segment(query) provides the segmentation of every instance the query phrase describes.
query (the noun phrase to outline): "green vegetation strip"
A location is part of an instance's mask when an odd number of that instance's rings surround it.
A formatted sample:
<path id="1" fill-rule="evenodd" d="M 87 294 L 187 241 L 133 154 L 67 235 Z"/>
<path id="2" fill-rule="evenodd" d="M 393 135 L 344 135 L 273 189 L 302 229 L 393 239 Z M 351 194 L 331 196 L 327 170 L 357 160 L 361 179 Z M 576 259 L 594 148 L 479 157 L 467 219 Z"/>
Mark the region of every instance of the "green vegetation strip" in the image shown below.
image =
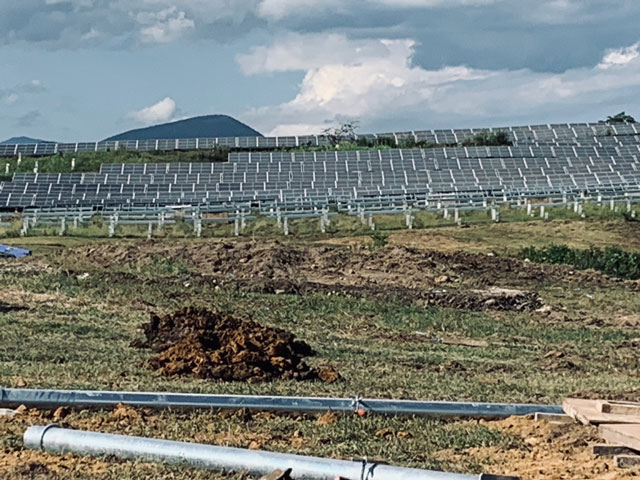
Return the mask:
<path id="1" fill-rule="evenodd" d="M 580 270 L 593 269 L 615 277 L 635 280 L 640 278 L 640 253 L 625 251 L 618 247 L 607 247 L 603 249 L 594 247 L 584 250 L 571 248 L 565 245 L 551 245 L 546 247 L 538 248 L 533 246 L 525 248 L 521 251 L 521 256 L 535 262 L 557 264 L 568 264 Z"/>

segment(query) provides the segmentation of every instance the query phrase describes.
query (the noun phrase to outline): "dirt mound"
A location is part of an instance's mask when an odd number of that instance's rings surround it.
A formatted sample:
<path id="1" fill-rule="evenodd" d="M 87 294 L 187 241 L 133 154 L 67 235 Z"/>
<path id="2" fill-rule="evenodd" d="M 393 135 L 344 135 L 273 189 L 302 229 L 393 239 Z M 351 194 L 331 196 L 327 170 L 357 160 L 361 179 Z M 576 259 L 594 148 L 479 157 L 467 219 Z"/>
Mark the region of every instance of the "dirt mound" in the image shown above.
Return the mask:
<path id="1" fill-rule="evenodd" d="M 469 288 L 510 287 L 518 288 L 551 281 L 603 285 L 626 283 L 632 288 L 636 283 L 609 278 L 594 271 L 578 271 L 568 266 L 558 265 L 543 265 L 514 258 L 488 254 L 470 253 L 462 251 L 445 252 L 400 246 L 390 246 L 374 251 L 331 246 L 288 244 L 268 240 L 263 242 L 238 241 L 234 242 L 145 243 L 139 242 L 126 245 L 105 245 L 71 248 L 60 253 L 61 258 L 73 258 L 74 264 L 95 268 L 95 266 L 143 266 L 167 259 L 179 262 L 193 272 L 208 276 L 239 279 L 303 279 L 310 282 L 330 284 L 354 284 L 371 283 L 428 289 L 440 283 L 437 278 L 447 276 L 446 283 L 461 284 Z"/>
<path id="2" fill-rule="evenodd" d="M 507 436 L 519 440 L 511 442 L 510 449 L 499 446 L 485 447 L 477 447 L 460 450 L 444 450 L 439 452 L 435 458 L 459 469 L 473 461 L 483 463 L 490 459 L 490 464 L 485 470 L 499 472 L 503 474 L 518 476 L 524 480 L 588 480 L 592 479 L 615 480 L 626 478 L 637 478 L 640 469 L 621 470 L 616 468 L 611 457 L 595 457 L 588 445 L 600 442 L 595 427 L 572 424 L 562 424 L 558 425 L 545 422 L 537 422 L 529 418 L 514 417 L 496 422 L 478 421 L 492 430 L 498 430 Z"/>
<path id="3" fill-rule="evenodd" d="M 302 359 L 315 353 L 309 345 L 304 342 L 296 340 L 294 335 L 282 329 L 266 327 L 248 319 L 241 319 L 220 313 L 202 309 L 186 308 L 172 314 L 164 316 L 152 316 L 151 321 L 143 326 L 146 341 L 134 341 L 131 345 L 141 348 L 150 348 L 156 353 L 149 361 L 150 367 L 166 375 L 193 374 L 199 378 L 229 381 L 263 381 L 276 378 L 301 380 L 318 379 L 325 381 L 336 381 L 340 376 L 330 367 L 312 370 Z"/>
<path id="4" fill-rule="evenodd" d="M 376 251 L 332 246 L 288 244 L 268 240 L 263 242 L 238 241 L 234 242 L 140 243 L 115 247 L 107 245 L 69 249 L 60 255 L 73 257 L 73 263 L 86 272 L 98 265 L 134 268 L 156 268 L 169 259 L 194 278 L 198 277 L 217 286 L 245 289 L 267 293 L 287 293 L 300 294 L 329 292 L 368 298 L 394 298 L 412 300 L 431 306 L 482 311 L 533 311 L 543 306 L 535 292 L 553 282 L 572 287 L 576 285 L 598 287 L 623 284 L 636 291 L 640 284 L 609 278 L 594 271 L 578 271 L 563 265 L 541 265 L 511 257 L 463 252 L 444 252 L 391 245 Z M 515 289 L 520 293 L 513 296 L 509 291 Z M 161 278 L 169 278 L 161 272 Z"/>

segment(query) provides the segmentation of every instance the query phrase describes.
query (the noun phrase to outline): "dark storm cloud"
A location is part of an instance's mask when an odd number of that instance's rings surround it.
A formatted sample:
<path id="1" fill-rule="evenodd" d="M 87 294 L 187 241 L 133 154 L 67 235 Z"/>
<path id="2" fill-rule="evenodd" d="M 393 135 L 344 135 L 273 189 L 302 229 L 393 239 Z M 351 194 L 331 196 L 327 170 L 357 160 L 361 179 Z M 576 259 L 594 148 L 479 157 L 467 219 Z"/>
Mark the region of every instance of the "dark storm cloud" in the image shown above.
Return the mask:
<path id="1" fill-rule="evenodd" d="M 467 65 L 474 68 L 495 70 L 505 68 L 511 69 L 528 68 L 534 71 L 562 72 L 568 69 L 594 65 L 599 61 L 604 50 L 634 43 L 639 37 L 640 2 L 633 0 L 571 0 L 542 0 L 534 2 L 521 0 L 503 0 L 491 4 L 402 8 L 394 7 L 392 2 L 343 7 L 338 11 L 324 11 L 312 16 L 302 11 L 280 19 L 279 25 L 289 30 L 302 33 L 330 31 L 344 32 L 353 38 L 412 38 L 419 43 L 413 60 L 416 65 L 430 69 L 453 65 Z"/>
<path id="2" fill-rule="evenodd" d="M 463 65 L 483 69 L 511 69 L 528 68 L 534 71 L 559 72 L 596 63 L 604 50 L 637 42 L 640 4 L 637 0 L 479 0 L 475 1 L 455 0 L 447 2 L 436 0 L 393 1 L 389 0 L 305 2 L 286 0 L 153 0 L 142 2 L 128 2 L 123 0 L 23 0 L 0 7 L 0 45 L 21 42 L 35 43 L 48 49 L 100 46 L 114 48 L 200 38 L 231 41 L 260 28 L 274 33 L 291 32 L 299 33 L 340 32 L 352 38 L 410 38 L 419 42 L 413 61 L 418 66 L 432 69 L 450 65 Z"/>
<path id="3" fill-rule="evenodd" d="M 122 0 L 23 0 L 0 7 L 0 45 L 19 43 L 31 43 L 47 49 L 72 48 L 98 46 L 113 48 L 127 48 L 146 43 L 173 41 L 184 38 L 209 38 L 224 42 L 246 35 L 256 27 L 265 23 L 254 16 L 256 1 L 200 0 L 154 0 L 143 2 L 129 2 Z M 154 35 L 147 35 L 150 30 Z"/>

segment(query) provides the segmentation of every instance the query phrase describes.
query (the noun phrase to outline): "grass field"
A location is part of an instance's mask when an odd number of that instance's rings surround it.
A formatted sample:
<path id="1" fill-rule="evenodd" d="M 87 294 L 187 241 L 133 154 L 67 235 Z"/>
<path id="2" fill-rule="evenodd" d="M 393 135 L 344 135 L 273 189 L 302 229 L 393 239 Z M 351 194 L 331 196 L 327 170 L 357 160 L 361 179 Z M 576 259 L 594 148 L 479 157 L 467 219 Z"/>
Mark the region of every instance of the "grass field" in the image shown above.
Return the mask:
<path id="1" fill-rule="evenodd" d="M 354 236 L 311 235 L 274 241 L 275 233 L 243 237 L 194 239 L 160 238 L 150 242 L 139 238 L 29 237 L 9 241 L 34 249 L 34 256 L 24 261 L 0 260 L 0 385 L 13 387 L 180 391 L 185 392 L 347 396 L 464 401 L 556 403 L 568 395 L 602 396 L 640 401 L 640 294 L 640 283 L 609 278 L 592 271 L 576 272 L 569 267 L 533 265 L 514 257 L 522 247 L 562 243 L 577 248 L 613 245 L 640 252 L 640 224 L 617 218 L 582 221 L 523 222 L 391 232 L 378 247 L 367 233 Z M 504 423 L 388 417 L 281 415 L 241 412 L 155 412 L 122 408 L 115 411 L 86 411 L 52 412 L 29 412 L 12 420 L 0 419 L 0 473 L 7 478 L 246 478 L 241 474 L 227 476 L 148 464 L 51 456 L 22 450 L 20 436 L 27 425 L 56 421 L 70 427 L 342 458 L 379 458 L 399 465 L 467 472 L 521 473 L 524 478 L 554 478 L 558 469 L 545 476 L 510 468 L 498 452 L 533 451 L 520 431 Z M 145 363 L 151 353 L 130 346 L 131 341 L 142 336 L 140 327 L 152 313 L 169 313 L 186 305 L 204 307 L 291 331 L 319 352 L 308 363 L 335 365 L 344 379 L 336 383 L 275 381 L 265 383 L 213 382 L 190 377 L 168 378 L 149 370 Z M 490 287 L 517 288 L 538 294 L 547 310 L 506 311 L 427 305 L 407 296 L 382 295 L 383 290 L 410 292 L 427 291 L 431 285 L 463 293 Z M 273 279 L 303 282 L 324 288 L 269 293 L 255 285 Z M 437 343 L 442 338 L 488 341 L 488 346 L 478 348 Z M 276 257 L 277 252 L 299 252 L 296 262 Z M 579 478 L 585 462 L 565 467 Z M 354 294 L 354 286 L 367 286 L 363 294 Z M 430 268 L 417 261 L 428 257 Z"/>

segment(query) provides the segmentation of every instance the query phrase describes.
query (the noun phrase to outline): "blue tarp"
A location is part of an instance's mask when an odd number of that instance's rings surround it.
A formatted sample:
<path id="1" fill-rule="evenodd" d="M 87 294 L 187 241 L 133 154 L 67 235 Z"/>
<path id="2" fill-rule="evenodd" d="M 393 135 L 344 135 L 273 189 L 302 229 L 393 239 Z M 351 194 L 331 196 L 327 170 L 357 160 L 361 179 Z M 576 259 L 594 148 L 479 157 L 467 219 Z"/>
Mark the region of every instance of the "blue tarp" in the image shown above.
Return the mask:
<path id="1" fill-rule="evenodd" d="M 0 244 L 0 257 L 4 257 L 19 258 L 25 257 L 31 255 L 31 251 L 26 249 L 11 246 L 2 244 Z"/>

